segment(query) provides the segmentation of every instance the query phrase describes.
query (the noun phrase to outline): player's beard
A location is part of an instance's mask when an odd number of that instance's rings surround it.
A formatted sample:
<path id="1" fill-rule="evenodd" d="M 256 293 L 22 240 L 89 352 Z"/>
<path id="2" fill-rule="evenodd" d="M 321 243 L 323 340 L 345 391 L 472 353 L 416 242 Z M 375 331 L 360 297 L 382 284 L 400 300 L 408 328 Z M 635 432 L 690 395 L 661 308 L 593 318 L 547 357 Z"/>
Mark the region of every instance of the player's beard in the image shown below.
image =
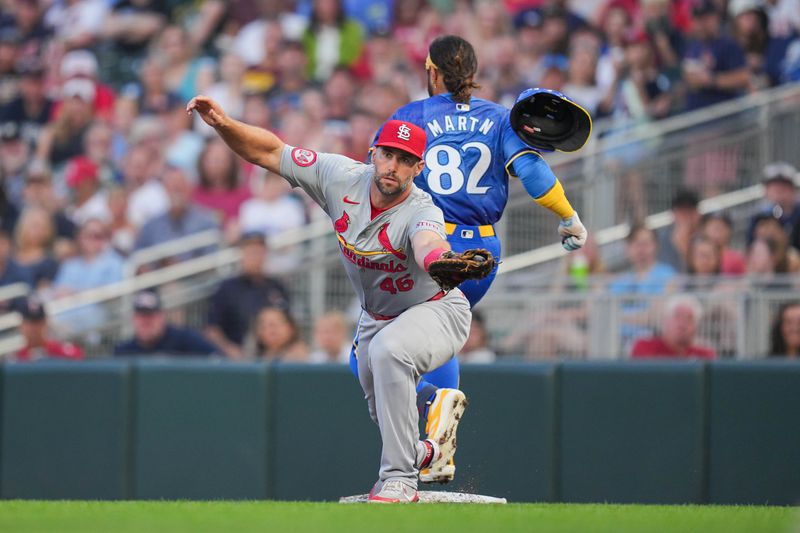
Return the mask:
<path id="1" fill-rule="evenodd" d="M 374 181 L 379 192 L 385 196 L 398 196 L 406 191 L 410 182 L 403 183 L 395 176 L 389 173 L 382 174 L 375 174 Z M 389 177 L 397 180 L 397 186 L 393 188 L 389 188 L 380 181 L 384 177 Z"/>

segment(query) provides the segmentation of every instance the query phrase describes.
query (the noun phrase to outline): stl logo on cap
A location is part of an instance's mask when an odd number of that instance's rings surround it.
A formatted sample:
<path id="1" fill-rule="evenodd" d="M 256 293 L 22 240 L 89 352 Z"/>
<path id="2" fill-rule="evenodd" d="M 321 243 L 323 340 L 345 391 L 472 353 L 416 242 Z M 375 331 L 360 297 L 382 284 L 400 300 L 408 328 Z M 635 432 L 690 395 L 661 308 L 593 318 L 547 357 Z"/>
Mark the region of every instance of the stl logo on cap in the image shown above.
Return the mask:
<path id="1" fill-rule="evenodd" d="M 406 141 L 410 140 L 411 133 L 411 129 L 409 128 L 407 124 L 401 124 L 398 128 L 397 133 L 397 137 L 402 140 Z"/>
<path id="2" fill-rule="evenodd" d="M 384 124 L 375 146 L 398 148 L 415 156 L 420 159 L 423 158 L 426 142 L 426 134 L 424 130 L 416 125 L 403 122 L 399 120 L 390 120 Z"/>

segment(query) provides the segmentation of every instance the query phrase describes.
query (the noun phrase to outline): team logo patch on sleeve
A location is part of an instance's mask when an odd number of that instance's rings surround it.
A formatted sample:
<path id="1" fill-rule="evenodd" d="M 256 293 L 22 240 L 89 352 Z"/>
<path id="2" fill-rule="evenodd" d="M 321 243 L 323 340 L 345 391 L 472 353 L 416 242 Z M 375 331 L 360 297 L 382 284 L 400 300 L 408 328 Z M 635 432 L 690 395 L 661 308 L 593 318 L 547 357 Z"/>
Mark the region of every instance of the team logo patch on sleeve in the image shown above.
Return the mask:
<path id="1" fill-rule="evenodd" d="M 294 148 L 291 153 L 291 156 L 295 164 L 301 167 L 306 167 L 310 166 L 316 162 L 317 156 L 316 152 L 308 149 L 300 148 Z"/>

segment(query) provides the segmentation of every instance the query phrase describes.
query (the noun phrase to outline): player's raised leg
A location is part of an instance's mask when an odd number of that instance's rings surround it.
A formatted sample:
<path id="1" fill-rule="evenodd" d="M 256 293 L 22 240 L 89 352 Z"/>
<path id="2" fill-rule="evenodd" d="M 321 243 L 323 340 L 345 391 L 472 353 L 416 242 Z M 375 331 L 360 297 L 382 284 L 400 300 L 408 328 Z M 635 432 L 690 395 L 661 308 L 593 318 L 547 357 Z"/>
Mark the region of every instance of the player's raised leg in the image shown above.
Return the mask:
<path id="1" fill-rule="evenodd" d="M 436 390 L 440 388 L 459 388 L 459 365 L 456 357 L 438 368 L 424 375 L 417 387 L 418 405 L 421 417 L 426 418 L 430 404 L 434 402 Z M 467 230 L 471 232 L 462 238 L 461 232 L 448 236 L 448 241 L 455 252 L 462 252 L 469 249 L 480 248 L 489 250 L 495 258 L 499 261 L 501 250 L 500 241 L 496 236 L 486 237 L 480 237 L 478 228 L 474 227 Z M 468 280 L 460 284 L 459 288 L 464 294 L 473 308 L 487 292 L 497 272 L 497 267 L 486 278 L 479 280 Z M 469 227 L 456 226 L 458 230 Z"/>
<path id="2" fill-rule="evenodd" d="M 434 441 L 440 438 L 452 423 L 455 416 L 459 416 L 458 407 L 453 405 L 453 389 L 458 389 L 460 378 L 458 361 L 455 357 L 443 366 L 423 376 L 417 388 L 417 402 L 421 417 L 426 420 L 426 437 Z M 482 237 L 479 227 L 460 226 L 456 225 L 453 232 L 447 238 L 454 251 L 461 252 L 468 249 L 477 248 L 488 249 L 496 258 L 500 258 L 501 248 L 499 239 L 494 235 Z M 497 266 L 491 274 L 482 280 L 469 280 L 462 283 L 459 287 L 470 302 L 470 306 L 474 307 L 487 292 L 497 272 Z M 420 481 L 424 483 L 448 483 L 454 479 L 456 468 L 453 460 L 444 465 L 436 464 L 431 468 L 420 469 Z M 495 229 L 491 228 L 493 234 Z"/>

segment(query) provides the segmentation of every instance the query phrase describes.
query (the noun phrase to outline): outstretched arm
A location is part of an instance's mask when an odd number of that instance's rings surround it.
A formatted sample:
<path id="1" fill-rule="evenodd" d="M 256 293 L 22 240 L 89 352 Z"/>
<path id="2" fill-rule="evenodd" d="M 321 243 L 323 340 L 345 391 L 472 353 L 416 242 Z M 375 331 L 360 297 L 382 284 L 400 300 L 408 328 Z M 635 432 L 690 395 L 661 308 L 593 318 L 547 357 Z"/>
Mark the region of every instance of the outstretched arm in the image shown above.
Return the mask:
<path id="1" fill-rule="evenodd" d="M 227 116 L 222 108 L 217 102 L 206 96 L 199 95 L 193 98 L 188 104 L 186 109 L 189 114 L 196 110 L 203 121 L 215 129 L 218 134 L 233 151 L 247 161 L 265 168 L 274 173 L 280 174 L 280 168 L 281 154 L 285 143 L 272 132 L 267 130 L 246 124 Z"/>
<path id="2" fill-rule="evenodd" d="M 412 246 L 416 263 L 422 268 L 427 271 L 428 264 L 431 261 L 439 258 L 443 252 L 451 249 L 450 244 L 433 231 L 423 230 L 413 235 L 412 240 Z"/>
<path id="3" fill-rule="evenodd" d="M 519 177 L 524 187 L 534 200 L 538 204 L 554 213 L 560 217 L 558 232 L 562 240 L 563 247 L 568 251 L 576 250 L 584 246 L 587 236 L 587 232 L 576 212 L 568 200 L 561 184 L 545 161 L 536 152 L 530 151 L 521 153 L 511 160 L 507 167 L 511 174 Z"/>

